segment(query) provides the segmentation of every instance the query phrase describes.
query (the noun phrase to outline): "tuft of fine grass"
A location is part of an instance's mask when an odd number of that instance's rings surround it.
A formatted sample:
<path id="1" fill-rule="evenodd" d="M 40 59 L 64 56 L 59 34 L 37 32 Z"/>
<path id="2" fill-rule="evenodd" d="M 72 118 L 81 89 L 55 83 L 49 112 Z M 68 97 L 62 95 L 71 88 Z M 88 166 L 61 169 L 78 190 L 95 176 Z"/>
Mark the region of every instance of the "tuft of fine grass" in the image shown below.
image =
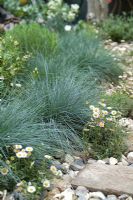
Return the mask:
<path id="1" fill-rule="evenodd" d="M 11 145 L 18 144 L 26 145 L 30 145 L 34 147 L 38 153 L 38 155 L 42 156 L 43 152 L 52 154 L 58 152 L 62 149 L 66 152 L 69 152 L 75 150 L 82 150 L 82 143 L 80 135 L 82 129 L 85 123 L 88 118 L 88 114 L 87 109 L 85 103 L 87 100 L 91 102 L 93 101 L 97 94 L 94 86 L 92 90 L 92 84 L 88 87 L 84 87 L 83 80 L 77 80 L 77 78 L 71 74 L 66 76 L 67 75 L 53 77 L 49 79 L 48 73 L 46 70 L 46 77 L 40 79 L 34 80 L 27 84 L 27 87 L 25 91 L 15 99 L 11 99 L 9 103 L 1 102 L 0 130 L 0 134 L 1 146 Z"/>
<path id="2" fill-rule="evenodd" d="M 104 98 L 106 103 L 112 107 L 113 108 L 121 112 L 123 117 L 128 117 L 128 114 L 129 116 L 131 112 L 133 107 L 133 100 L 128 94 L 120 92 L 116 91 L 118 92 L 115 92 L 111 95 L 102 95 L 102 98 Z"/>
<path id="3" fill-rule="evenodd" d="M 81 122 L 83 122 L 86 117 L 86 107 L 85 103 L 87 100 L 91 102 L 94 101 L 94 97 L 96 97 L 97 93 L 97 89 L 95 83 L 90 81 L 90 86 L 86 87 L 84 87 L 84 79 L 78 79 L 77 81 L 77 77 L 70 71 L 67 73 L 61 75 L 63 76 L 49 77 L 49 71 L 45 70 L 46 77 L 40 79 L 32 82 L 31 87 L 28 87 L 25 95 L 28 100 L 27 105 L 32 108 L 33 107 L 37 108 L 36 114 L 39 118 L 43 118 L 44 121 L 48 121 L 52 119 L 56 120 L 56 122 L 61 123 L 67 125 L 68 122 L 69 126 L 74 123 L 77 127 Z"/>
<path id="4" fill-rule="evenodd" d="M 1 148 L 3 147 L 12 145 L 17 144 L 21 144 L 25 146 L 33 146 L 35 150 L 35 151 L 38 155 L 42 156 L 43 153 L 47 154 L 50 153 L 54 153 L 62 149 L 65 151 L 72 151 L 72 149 L 82 147 L 81 141 L 76 132 L 72 131 L 68 128 L 60 123 L 56 123 L 56 121 L 51 119 L 48 121 L 38 121 L 34 119 L 38 116 L 36 116 L 36 109 L 32 107 L 32 113 L 31 110 L 27 108 L 28 106 L 24 106 L 20 101 L 20 106 L 17 106 L 16 102 L 14 103 L 7 106 L 7 107 L 3 109 L 2 114 L 3 114 L 0 118 L 1 125 L 0 126 L 0 134 Z M 74 141 L 73 146 L 74 147 L 71 147 L 72 141 Z M 54 140 L 52 139 L 55 138 Z"/>
<path id="5" fill-rule="evenodd" d="M 112 15 L 107 19 L 103 21 L 100 25 L 99 31 L 101 36 L 105 39 L 111 39 L 116 42 L 121 42 L 121 40 L 130 41 L 132 41 L 133 39 L 133 25 L 132 27 L 133 21 L 133 16 L 132 14 L 128 16 L 124 15 L 120 16 L 112 16 Z"/>
<path id="6" fill-rule="evenodd" d="M 104 48 L 99 38 L 98 39 L 96 35 L 89 34 L 83 31 L 79 33 L 70 33 L 66 35 L 65 35 L 61 38 L 60 47 L 60 58 L 64 58 L 62 60 L 66 59 L 67 64 L 68 62 L 68 66 L 71 65 L 76 66 L 78 69 L 82 74 L 82 76 L 86 73 L 90 74 L 95 78 L 99 80 L 113 81 L 116 82 L 118 78 L 119 75 L 122 74 L 122 70 L 117 64 L 114 60 L 110 53 L 106 50 Z"/>
<path id="7" fill-rule="evenodd" d="M 18 25 L 12 30 L 7 33 L 6 34 L 5 39 L 11 36 L 16 40 L 19 42 L 21 50 L 25 52 L 30 52 L 34 55 L 38 53 L 39 52 L 44 53 L 42 54 L 46 57 L 50 57 L 56 52 L 57 48 L 57 44 L 58 38 L 56 33 L 48 30 L 46 27 L 43 27 L 36 23 L 32 23 L 30 24 L 24 24 Z"/>

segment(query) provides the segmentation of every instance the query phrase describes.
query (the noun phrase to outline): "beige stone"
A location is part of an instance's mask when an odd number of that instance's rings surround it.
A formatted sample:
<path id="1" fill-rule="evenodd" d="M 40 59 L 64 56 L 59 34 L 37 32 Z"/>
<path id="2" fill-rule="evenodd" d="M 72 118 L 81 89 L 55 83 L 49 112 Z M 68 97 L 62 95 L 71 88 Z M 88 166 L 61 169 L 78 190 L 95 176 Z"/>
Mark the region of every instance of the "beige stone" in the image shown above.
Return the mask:
<path id="1" fill-rule="evenodd" d="M 58 198 L 55 198 L 55 195 L 60 194 L 60 192 L 58 188 L 54 188 L 53 190 L 49 192 L 47 197 L 46 200 L 56 200 Z"/>
<path id="2" fill-rule="evenodd" d="M 63 181 L 62 179 L 55 179 L 53 182 L 54 186 L 59 189 L 60 192 L 62 192 L 68 188 L 71 187 L 70 181 L 71 183 L 71 178 L 69 177 L 64 177 Z"/>
<path id="3" fill-rule="evenodd" d="M 118 162 L 119 161 L 115 158 L 111 157 L 109 160 L 109 164 L 112 165 L 116 165 Z"/>
<path id="4" fill-rule="evenodd" d="M 72 180 L 72 184 L 73 186 L 77 186 L 81 185 L 89 189 L 89 191 L 100 191 L 105 193 L 106 194 L 111 194 L 120 195 L 124 193 L 129 195 L 133 196 L 133 168 L 127 166 L 113 165 L 100 164 L 96 163 L 97 164 L 92 164 L 88 165 L 82 170 L 81 170 L 77 176 L 77 177 Z"/>
<path id="5" fill-rule="evenodd" d="M 67 189 L 61 193 L 56 195 L 55 194 L 55 198 L 57 198 L 65 200 L 75 200 L 76 197 L 74 191 L 70 188 Z"/>

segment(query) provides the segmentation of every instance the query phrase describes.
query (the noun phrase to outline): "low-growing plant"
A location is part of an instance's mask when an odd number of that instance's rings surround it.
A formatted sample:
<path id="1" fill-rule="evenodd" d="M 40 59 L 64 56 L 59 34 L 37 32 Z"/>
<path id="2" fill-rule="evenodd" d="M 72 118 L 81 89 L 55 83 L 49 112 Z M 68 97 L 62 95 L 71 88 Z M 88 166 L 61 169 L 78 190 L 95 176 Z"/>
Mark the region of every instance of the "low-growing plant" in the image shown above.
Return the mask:
<path id="1" fill-rule="evenodd" d="M 122 69 L 118 66 L 116 62 L 108 51 L 104 49 L 104 48 L 99 38 L 95 35 L 89 34 L 89 32 L 87 32 L 81 31 L 83 32 L 76 33 L 72 32 L 68 34 L 66 34 L 61 38 L 60 45 L 60 54 L 65 61 L 65 58 L 68 66 L 68 67 L 73 65 L 73 66 L 77 67 L 77 68 L 83 75 L 87 73 L 93 77 L 93 78 L 98 80 L 117 81 L 118 77 L 118 76 L 122 74 Z"/>
<path id="2" fill-rule="evenodd" d="M 39 78 L 39 80 L 33 81 L 33 82 L 29 88 L 29 85 L 26 92 L 27 104 L 31 109 L 35 107 L 39 110 L 36 113 L 37 119 L 40 118 L 40 120 L 44 120 L 46 122 L 50 121 L 51 119 L 55 121 L 60 124 L 64 125 L 69 128 L 73 130 L 79 130 L 75 127 L 79 127 L 83 125 L 85 120 L 86 120 L 86 115 L 85 117 L 86 110 L 85 103 L 88 97 L 89 98 L 91 102 L 93 98 L 96 97 L 97 92 L 97 88 L 95 84 L 95 82 L 90 82 L 90 87 L 88 83 L 88 87 L 84 87 L 84 79 L 81 79 L 77 80 L 76 74 L 74 75 L 70 70 L 65 73 L 60 74 L 62 75 L 56 74 L 52 78 L 52 76 L 48 69 L 44 69 L 45 75 L 43 78 Z M 93 84 L 93 89 L 91 88 L 92 86 Z"/>
<path id="3" fill-rule="evenodd" d="M 75 19 L 77 16 L 79 12 L 79 5 L 77 4 L 71 4 L 71 7 L 62 0 L 57 0 L 59 1 L 54 0 L 50 0 L 46 5 L 46 12 L 47 24 L 49 27 L 59 31 L 63 31 L 66 23 L 72 23 Z"/>
<path id="4" fill-rule="evenodd" d="M 31 54 L 25 51 L 25 53 L 22 53 L 20 50 L 20 45 L 18 41 L 13 39 L 11 36 L 7 38 L 9 39 L 2 37 L 0 39 L 0 77 L 1 90 L 2 94 L 4 89 L 5 91 L 6 90 L 5 87 L 8 87 L 13 85 L 14 84 L 17 86 L 15 87 L 21 87 L 21 85 L 18 81 L 18 84 L 17 82 L 17 78 L 23 74 L 24 74 L 25 70 L 25 66 L 31 56 Z M 16 82 L 16 83 L 14 83 L 12 82 Z M 2 86 L 3 87 L 3 91 L 2 88 Z"/>
<path id="5" fill-rule="evenodd" d="M 19 47 L 24 53 L 28 51 L 29 52 L 33 53 L 33 55 L 39 53 L 39 52 L 43 54 L 46 57 L 51 57 L 55 53 L 57 49 L 57 45 L 58 39 L 57 34 L 54 32 L 49 31 L 46 27 L 43 27 L 36 23 L 33 23 L 29 24 L 25 24 L 16 26 L 15 28 L 7 33 L 5 39 L 6 39 L 10 38 L 11 35 L 13 39 L 19 42 Z"/>
<path id="6" fill-rule="evenodd" d="M 81 139 L 79 135 L 88 117 L 85 105 L 85 101 L 89 98 L 90 102 L 94 101 L 94 97 L 98 98 L 96 86 L 91 84 L 90 87 L 84 87 L 84 81 L 79 79 L 71 74 L 69 74 L 70 72 L 59 77 L 54 77 L 49 79 L 48 72 L 46 71 L 46 76 L 42 78 L 38 77 L 29 84 L 28 83 L 25 91 L 16 98 L 11 98 L 11 100 L 6 102 L 2 99 L 0 103 L 1 103 L 0 130 L 1 147 L 5 145 L 13 145 L 17 143 L 24 145 L 32 145 L 36 150 L 36 151 L 40 157 L 43 151 L 44 152 L 50 151 L 49 152 L 54 154 L 62 149 L 66 152 L 71 152 L 75 150 L 82 149 L 82 143 Z"/>
<path id="7" fill-rule="evenodd" d="M 132 117 L 133 103 L 133 73 L 131 68 L 128 72 L 124 72 L 122 76 L 119 76 L 119 83 L 115 88 L 113 85 L 113 90 L 112 94 L 103 95 L 102 98 L 104 98 L 109 105 L 115 109 L 117 109 L 121 112 L 123 117 Z"/>
<path id="8" fill-rule="evenodd" d="M 7 146 L 3 148 L 1 148 L 0 161 L 0 184 L 1 188 L 11 191 L 12 191 L 14 188 L 15 192 L 21 193 L 22 196 L 28 200 L 35 199 L 39 198 L 39 197 L 46 189 L 50 188 L 52 179 L 55 175 L 58 178 L 62 176 L 62 171 L 57 169 L 53 164 L 53 160 L 52 156 L 48 155 L 44 155 L 43 159 L 36 159 L 35 155 L 34 154 L 33 147 L 29 146 L 28 147 L 24 147 L 21 145 L 15 145 L 13 146 Z"/>
<path id="9" fill-rule="evenodd" d="M 119 84 L 117 87 L 117 90 L 128 95 L 130 98 L 133 98 L 133 71 L 132 69 L 126 72 L 124 72 L 122 76 L 119 76 L 120 79 Z"/>
<path id="10" fill-rule="evenodd" d="M 10 3 L 10 0 L 5 0 L 3 3 L 4 7 L 13 14 L 18 17 L 28 20 L 36 20 L 40 17 L 39 12 L 41 12 L 41 7 L 45 5 L 43 1 L 44 0 L 39 0 L 38 3 L 34 3 L 30 0 L 12 0 Z"/>
<path id="11" fill-rule="evenodd" d="M 111 94 L 113 95 L 103 95 L 102 98 L 104 98 L 108 105 L 110 105 L 112 108 L 117 109 L 121 112 L 123 117 L 127 117 L 132 110 L 133 106 L 133 99 L 127 94 L 121 91 L 115 91 Z"/>
<path id="12" fill-rule="evenodd" d="M 85 21 L 79 20 L 77 24 L 73 27 L 73 30 L 78 31 L 83 31 L 83 30 L 89 33 L 89 35 L 92 34 L 96 35 L 97 34 L 98 36 L 98 31 L 97 27 L 96 27 L 91 23 L 86 23 Z"/>
<path id="13" fill-rule="evenodd" d="M 100 158 L 104 158 L 113 156 L 120 158 L 125 149 L 124 138 L 125 133 L 118 123 L 118 119 L 120 118 L 121 114 L 119 111 L 114 110 L 110 107 L 106 106 L 107 105 L 103 102 L 99 102 L 99 106 L 97 107 L 90 105 L 90 109 L 92 112 L 92 117 L 90 121 L 86 124 L 83 130 L 83 139 L 85 147 L 85 151 L 89 153 L 93 156 L 99 159 Z"/>
<path id="14" fill-rule="evenodd" d="M 5 101 L 1 99 L 1 115 L 0 119 L 1 123 L 0 128 L 0 132 L 1 148 L 5 146 L 6 145 L 8 146 L 13 145 L 17 143 L 28 146 L 31 145 L 35 148 L 37 153 L 41 156 L 42 152 L 47 152 L 51 145 L 51 150 L 52 152 L 56 152 L 56 150 L 63 148 L 63 145 L 62 145 L 56 141 L 50 145 L 50 143 L 52 135 L 57 134 L 59 138 L 59 136 L 60 132 L 55 123 L 53 122 L 52 122 L 41 124 L 41 122 L 37 124 L 35 123 L 36 121 L 36 117 L 35 112 L 36 114 L 36 108 L 33 107 L 30 111 L 30 107 L 26 106 L 26 101 L 14 100 L 14 102 L 11 102 L 7 104 L 3 102 Z M 65 128 L 62 127 L 62 131 L 66 132 Z M 61 141 L 63 137 L 64 137 L 62 133 L 62 138 L 60 138 Z M 44 147 L 44 143 L 46 143 L 45 148 Z M 68 133 L 68 138 L 69 136 L 69 131 Z M 42 141 L 41 145 L 40 141 Z"/>
<path id="15" fill-rule="evenodd" d="M 109 38 L 113 40 L 113 41 L 120 42 L 122 40 L 128 41 L 132 41 L 133 39 L 133 26 L 132 28 L 133 21 L 133 17 L 132 15 L 130 16 L 110 16 L 108 19 L 104 20 L 100 26 L 100 34 L 105 38 Z"/>
<path id="16" fill-rule="evenodd" d="M 9 1 L 10 0 L 6 0 L 4 3 L 5 8 L 14 14 L 14 15 L 26 20 L 27 21 L 35 21 L 46 25 L 52 29 L 58 30 L 59 31 L 63 31 L 66 23 L 70 23 L 73 22 L 79 13 L 79 5 L 77 4 L 71 4 L 71 6 L 70 6 L 62 0 L 49 0 L 48 2 L 41 0 L 34 1 L 30 0 L 22 0 L 16 1 L 18 0 L 12 0 L 11 4 Z"/>

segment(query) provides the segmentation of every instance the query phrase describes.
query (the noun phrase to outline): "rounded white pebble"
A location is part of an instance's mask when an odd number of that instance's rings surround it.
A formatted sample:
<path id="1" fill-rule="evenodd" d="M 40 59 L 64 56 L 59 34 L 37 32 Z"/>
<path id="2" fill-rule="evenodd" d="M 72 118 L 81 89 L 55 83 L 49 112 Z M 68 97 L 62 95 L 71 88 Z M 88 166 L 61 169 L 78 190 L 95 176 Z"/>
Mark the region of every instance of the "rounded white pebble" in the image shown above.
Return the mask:
<path id="1" fill-rule="evenodd" d="M 112 165 L 116 165 L 118 162 L 119 161 L 115 158 L 111 157 L 109 160 L 109 164 Z"/>
<path id="2" fill-rule="evenodd" d="M 101 199 L 102 200 L 106 199 L 105 195 L 101 192 L 91 192 L 87 195 L 88 199 L 92 198 L 92 197 Z"/>
<path id="3" fill-rule="evenodd" d="M 129 163 L 133 163 L 133 152 L 129 152 L 131 153 L 128 153 L 127 158 Z"/>

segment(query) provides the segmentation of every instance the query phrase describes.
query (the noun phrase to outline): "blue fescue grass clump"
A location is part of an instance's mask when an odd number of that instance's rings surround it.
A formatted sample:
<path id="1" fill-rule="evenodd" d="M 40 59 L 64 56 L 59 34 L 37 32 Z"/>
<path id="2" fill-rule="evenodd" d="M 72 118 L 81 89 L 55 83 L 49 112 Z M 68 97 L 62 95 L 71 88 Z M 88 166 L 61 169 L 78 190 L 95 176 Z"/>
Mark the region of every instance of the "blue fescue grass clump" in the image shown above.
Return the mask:
<path id="1" fill-rule="evenodd" d="M 75 132 L 65 126 L 64 127 L 61 123 L 57 123 L 54 119 L 53 121 L 52 118 L 47 121 L 42 120 L 42 122 L 37 120 L 36 109 L 32 107 L 32 113 L 31 110 L 26 108 L 29 106 L 24 106 L 21 101 L 18 101 L 19 105 L 20 106 L 17 106 L 17 102 L 11 103 L 5 108 L 2 107 L 3 110 L 0 119 L 1 124 L 0 125 L 0 134 L 1 148 L 12 145 L 16 144 L 20 144 L 28 146 L 33 146 L 35 150 L 35 151 L 38 155 L 42 156 L 44 155 L 43 153 L 47 154 L 54 153 L 60 150 L 61 149 L 68 151 L 72 151 L 71 142 L 75 140 L 74 145 L 76 148 L 80 147 L 81 149 L 82 145 L 80 139 Z M 23 102 L 26 103 L 26 101 Z"/>
<path id="2" fill-rule="evenodd" d="M 78 68 L 78 62 L 72 59 L 70 55 L 71 53 L 66 54 L 65 50 L 60 48 L 60 44 L 58 47 L 58 51 L 50 59 L 46 56 L 48 52 L 44 51 L 48 49 L 43 41 L 40 37 L 38 44 L 36 43 L 37 31 L 34 32 L 34 26 L 30 24 L 31 28 L 23 24 L 21 33 L 21 27 L 16 27 L 9 35 L 12 33 L 13 37 L 17 35 L 16 39 L 20 44 L 22 51 L 31 51 L 34 55 L 28 66 L 32 74 L 27 73 L 30 80 L 26 79 L 25 89 L 22 94 L 18 95 L 15 99 L 9 99 L 5 104 L 2 100 L 1 104 L 0 129 L 0 138 L 2 146 L 16 144 L 31 145 L 36 148 L 38 153 L 42 154 L 42 152 L 49 153 L 53 153 L 63 148 L 66 152 L 74 150 L 82 150 L 82 139 L 80 134 L 84 125 L 88 119 L 88 112 L 85 103 L 87 101 L 91 102 L 97 99 L 97 91 L 95 81 L 88 77 L 90 75 L 82 74 Z M 33 75 L 33 71 L 36 66 L 39 73 L 31 80 L 31 74 Z M 41 29 L 40 33 L 46 40 L 46 36 Z M 34 34 L 28 34 L 32 30 Z M 31 30 L 28 32 L 22 32 L 26 30 Z M 35 42 L 32 40 L 34 35 Z M 40 25 L 35 25 L 35 28 Z"/>
<path id="3" fill-rule="evenodd" d="M 75 76 L 70 74 L 65 74 L 60 77 L 56 77 L 53 81 L 53 78 L 49 79 L 48 75 L 43 81 L 42 79 L 34 83 L 32 83 L 32 86 L 28 89 L 27 90 L 27 97 L 29 93 L 30 95 L 29 106 L 34 107 L 38 107 L 38 112 L 37 110 L 36 115 L 38 115 L 38 117 L 42 117 L 44 120 L 53 119 L 57 121 L 66 125 L 69 121 L 69 123 L 73 123 L 73 119 L 78 120 L 74 122 L 76 125 L 78 121 L 84 120 L 85 116 L 85 103 L 89 98 L 92 102 L 92 97 L 94 97 L 95 93 L 96 93 L 95 88 L 90 88 L 92 87 L 92 83 L 91 82 L 90 87 L 84 87 L 83 82 L 84 84 L 84 80 L 77 80 Z"/>
<path id="4" fill-rule="evenodd" d="M 112 57 L 105 51 L 98 38 L 83 32 L 79 33 L 69 33 L 61 37 L 58 46 L 51 46 L 51 36 L 49 36 L 49 31 L 38 25 L 31 24 L 33 25 L 25 25 L 17 27 L 11 32 L 7 33 L 6 37 L 12 34 L 20 44 L 22 51 L 30 51 L 34 55 L 27 66 L 29 72 L 24 78 L 23 83 L 26 79 L 25 90 L 14 99 L 8 99 L 6 103 L 1 101 L 0 133 L 1 146 L 17 144 L 30 145 L 37 149 L 38 154 L 43 155 L 43 152 L 52 154 L 62 149 L 67 152 L 75 150 L 82 150 L 82 140 L 81 136 L 82 130 L 89 117 L 89 114 L 85 102 L 89 101 L 90 104 L 97 100 L 100 93 L 96 81 L 101 80 L 116 81 L 117 76 L 121 73 L 121 69 L 116 65 Z M 37 67 L 38 73 L 34 75 L 33 71 Z M 31 74 L 34 78 L 32 79 Z"/>
<path id="5" fill-rule="evenodd" d="M 20 45 L 20 49 L 25 52 L 28 51 L 32 53 L 32 58 L 30 64 L 25 68 L 30 71 L 31 68 L 40 67 L 46 63 L 50 69 L 56 73 L 60 73 L 59 70 L 66 69 L 75 68 L 77 74 L 79 71 L 82 77 L 88 72 L 88 76 L 101 81 L 103 80 L 107 81 L 116 82 L 118 78 L 118 76 L 122 74 L 122 70 L 108 51 L 104 49 L 103 45 L 97 35 L 90 33 L 86 31 L 76 32 L 72 32 L 58 36 L 56 33 L 49 31 L 46 27 L 42 27 L 37 24 L 34 23 L 26 25 L 26 24 L 17 26 L 6 34 L 5 39 L 11 36 L 17 41 L 18 41 Z M 32 62 L 32 67 L 31 65 Z"/>
<path id="6" fill-rule="evenodd" d="M 25 145 L 31 145 L 37 149 L 38 154 L 49 153 L 54 153 L 62 149 L 67 152 L 75 150 L 82 150 L 82 143 L 80 135 L 82 129 L 85 123 L 88 118 L 88 114 L 87 109 L 85 103 L 88 99 L 91 103 L 96 95 L 95 85 L 92 89 L 92 83 L 90 83 L 90 87 L 84 87 L 84 80 L 77 80 L 76 76 L 72 75 L 72 71 L 70 74 L 65 74 L 61 76 L 54 76 L 49 78 L 48 71 L 45 71 L 46 77 L 41 77 L 28 83 L 25 91 L 14 100 L 11 99 L 9 103 L 1 102 L 0 130 L 1 147 L 5 145 L 11 145 L 19 143 Z"/>
<path id="7" fill-rule="evenodd" d="M 90 74 L 95 78 L 99 80 L 113 81 L 116 82 L 118 78 L 119 75 L 122 74 L 122 69 L 117 64 L 114 60 L 114 59 L 108 51 L 104 49 L 103 45 L 100 40 L 96 35 L 89 34 L 83 31 L 79 32 L 81 33 L 77 33 L 73 32 L 65 35 L 61 37 L 60 45 L 60 58 L 62 57 L 67 60 L 66 61 L 68 66 L 71 65 L 76 66 L 83 76 L 86 73 Z"/>

